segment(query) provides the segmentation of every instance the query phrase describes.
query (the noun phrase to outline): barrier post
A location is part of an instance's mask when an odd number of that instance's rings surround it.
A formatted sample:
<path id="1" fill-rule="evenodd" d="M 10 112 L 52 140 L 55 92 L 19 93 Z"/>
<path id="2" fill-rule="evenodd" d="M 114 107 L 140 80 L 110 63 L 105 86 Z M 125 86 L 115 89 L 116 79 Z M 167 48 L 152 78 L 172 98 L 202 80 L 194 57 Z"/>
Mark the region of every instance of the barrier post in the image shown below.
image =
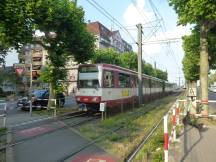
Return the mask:
<path id="1" fill-rule="evenodd" d="M 167 113 L 164 117 L 164 161 L 167 162 L 168 162 L 168 145 L 169 141 L 168 134 L 168 115 Z"/>
<path id="2" fill-rule="evenodd" d="M 176 109 L 176 114 L 177 118 L 176 123 L 178 126 L 180 123 L 180 111 L 179 102 L 177 100 Z"/>
<path id="3" fill-rule="evenodd" d="M 173 132 L 173 141 L 176 141 L 176 111 L 175 106 L 173 109 L 172 118 Z"/>

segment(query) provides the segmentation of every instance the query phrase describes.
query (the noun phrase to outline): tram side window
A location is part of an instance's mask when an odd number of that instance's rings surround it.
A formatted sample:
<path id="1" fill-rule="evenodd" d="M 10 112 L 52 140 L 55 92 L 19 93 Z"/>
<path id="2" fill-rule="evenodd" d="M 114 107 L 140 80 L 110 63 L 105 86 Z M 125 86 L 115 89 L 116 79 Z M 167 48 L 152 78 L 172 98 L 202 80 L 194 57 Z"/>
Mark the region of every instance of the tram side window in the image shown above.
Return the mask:
<path id="1" fill-rule="evenodd" d="M 119 73 L 119 86 L 122 88 L 126 88 L 130 87 L 130 76 L 125 74 Z"/>
<path id="2" fill-rule="evenodd" d="M 132 76 L 131 79 L 131 87 L 134 87 L 132 88 L 137 87 L 137 80 L 135 76 Z"/>
<path id="3" fill-rule="evenodd" d="M 114 77 L 113 72 L 109 71 L 104 71 L 104 87 L 105 87 L 109 88 L 114 87 Z"/>
<path id="4" fill-rule="evenodd" d="M 147 78 L 143 78 L 143 87 L 148 88 L 149 88 L 149 82 Z"/>

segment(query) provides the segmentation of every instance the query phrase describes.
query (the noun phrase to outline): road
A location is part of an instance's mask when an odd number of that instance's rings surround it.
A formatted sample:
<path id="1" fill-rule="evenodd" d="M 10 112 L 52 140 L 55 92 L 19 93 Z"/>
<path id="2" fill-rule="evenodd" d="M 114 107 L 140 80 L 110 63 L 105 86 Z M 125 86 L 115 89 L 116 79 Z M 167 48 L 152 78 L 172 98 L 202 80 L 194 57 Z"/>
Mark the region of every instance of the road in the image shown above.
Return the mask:
<path id="1" fill-rule="evenodd" d="M 91 145 L 83 150 L 81 148 L 89 144 L 90 142 L 79 134 L 79 132 L 74 128 L 66 127 L 65 128 L 66 124 L 73 122 L 67 119 L 67 122 L 63 121 L 55 120 L 51 120 L 47 121 L 43 121 L 39 123 L 34 123 L 27 125 L 22 126 L 18 126 L 12 129 L 15 133 L 12 133 L 12 137 L 11 141 L 15 141 L 18 143 L 10 147 L 12 154 L 11 161 L 20 162 L 42 162 L 44 161 L 48 162 L 67 161 L 72 161 L 79 157 L 87 157 L 85 156 L 93 157 L 99 154 L 105 156 L 109 156 L 104 150 L 95 145 Z M 74 119 L 73 117 L 71 120 L 75 120 L 77 121 L 83 119 L 83 117 Z"/>
<path id="2" fill-rule="evenodd" d="M 210 112 L 213 114 L 216 114 L 216 103 L 209 103 L 210 108 Z M 209 92 L 209 100 L 216 100 L 216 93 L 213 92 Z"/>
<path id="3" fill-rule="evenodd" d="M 17 107 L 16 105 L 17 101 L 9 101 L 5 102 L 7 103 L 7 126 L 12 126 L 16 125 L 30 121 L 34 121 L 39 120 L 42 118 L 46 118 L 49 116 L 44 116 L 42 117 L 34 114 L 33 116 L 30 116 L 28 111 L 23 111 L 18 108 Z M 76 108 L 76 104 L 77 105 L 74 97 L 72 96 L 66 96 L 65 99 L 65 106 L 63 107 L 72 108 Z"/>
<path id="4" fill-rule="evenodd" d="M 7 156 L 7 160 L 11 162 L 43 162 L 72 161 L 76 162 L 85 159 L 85 161 L 89 160 L 100 159 L 100 158 L 105 159 L 115 159 L 106 153 L 104 150 L 93 144 L 88 147 L 84 149 L 80 149 L 84 146 L 87 145 L 91 142 L 80 135 L 78 131 L 74 128 L 66 127 L 70 120 L 65 121 L 61 121 L 51 118 L 49 119 L 45 116 L 42 117 L 37 115 L 30 116 L 28 111 L 22 111 L 16 107 L 16 102 L 7 102 L 7 127 L 13 132 L 8 134 L 9 140 L 13 143 L 17 141 L 20 144 L 16 144 L 7 148 L 9 153 Z M 76 103 L 74 98 L 70 96 L 65 98 L 65 107 L 75 107 Z M 77 118 L 76 121 L 80 120 L 80 118 Z"/>

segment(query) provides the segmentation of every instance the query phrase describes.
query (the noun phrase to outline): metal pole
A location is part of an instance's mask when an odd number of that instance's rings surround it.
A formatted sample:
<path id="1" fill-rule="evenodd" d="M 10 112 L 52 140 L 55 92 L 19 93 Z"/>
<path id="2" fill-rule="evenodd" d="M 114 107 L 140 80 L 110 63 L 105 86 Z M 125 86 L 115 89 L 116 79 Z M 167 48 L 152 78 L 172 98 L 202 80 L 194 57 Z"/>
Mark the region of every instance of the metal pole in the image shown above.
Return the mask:
<path id="1" fill-rule="evenodd" d="M 139 104 L 140 106 L 143 102 L 142 101 L 142 25 L 140 24 L 137 25 L 138 31 L 138 85 L 139 91 L 138 89 L 139 99 Z"/>
<path id="2" fill-rule="evenodd" d="M 30 116 L 32 116 L 32 63 L 31 61 L 30 68 L 30 90 L 29 94 L 30 100 Z M 32 59 L 31 60 L 32 62 Z"/>

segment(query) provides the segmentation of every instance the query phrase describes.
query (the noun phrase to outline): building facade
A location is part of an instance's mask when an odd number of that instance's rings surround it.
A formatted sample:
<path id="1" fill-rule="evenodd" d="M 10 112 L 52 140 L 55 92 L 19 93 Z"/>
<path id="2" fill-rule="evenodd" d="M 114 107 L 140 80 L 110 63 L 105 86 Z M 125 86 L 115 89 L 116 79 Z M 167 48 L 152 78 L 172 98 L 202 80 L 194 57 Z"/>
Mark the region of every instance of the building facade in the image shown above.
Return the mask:
<path id="1" fill-rule="evenodd" d="M 109 48 L 113 48 L 117 50 L 119 52 L 124 52 L 128 51 L 128 52 L 132 51 L 132 46 L 124 40 L 122 38 L 119 31 L 118 30 L 114 31 L 109 30 L 109 29 L 99 22 L 97 20 L 96 22 L 92 22 L 87 24 L 87 30 L 95 36 L 96 40 L 95 44 L 97 49 Z"/>

